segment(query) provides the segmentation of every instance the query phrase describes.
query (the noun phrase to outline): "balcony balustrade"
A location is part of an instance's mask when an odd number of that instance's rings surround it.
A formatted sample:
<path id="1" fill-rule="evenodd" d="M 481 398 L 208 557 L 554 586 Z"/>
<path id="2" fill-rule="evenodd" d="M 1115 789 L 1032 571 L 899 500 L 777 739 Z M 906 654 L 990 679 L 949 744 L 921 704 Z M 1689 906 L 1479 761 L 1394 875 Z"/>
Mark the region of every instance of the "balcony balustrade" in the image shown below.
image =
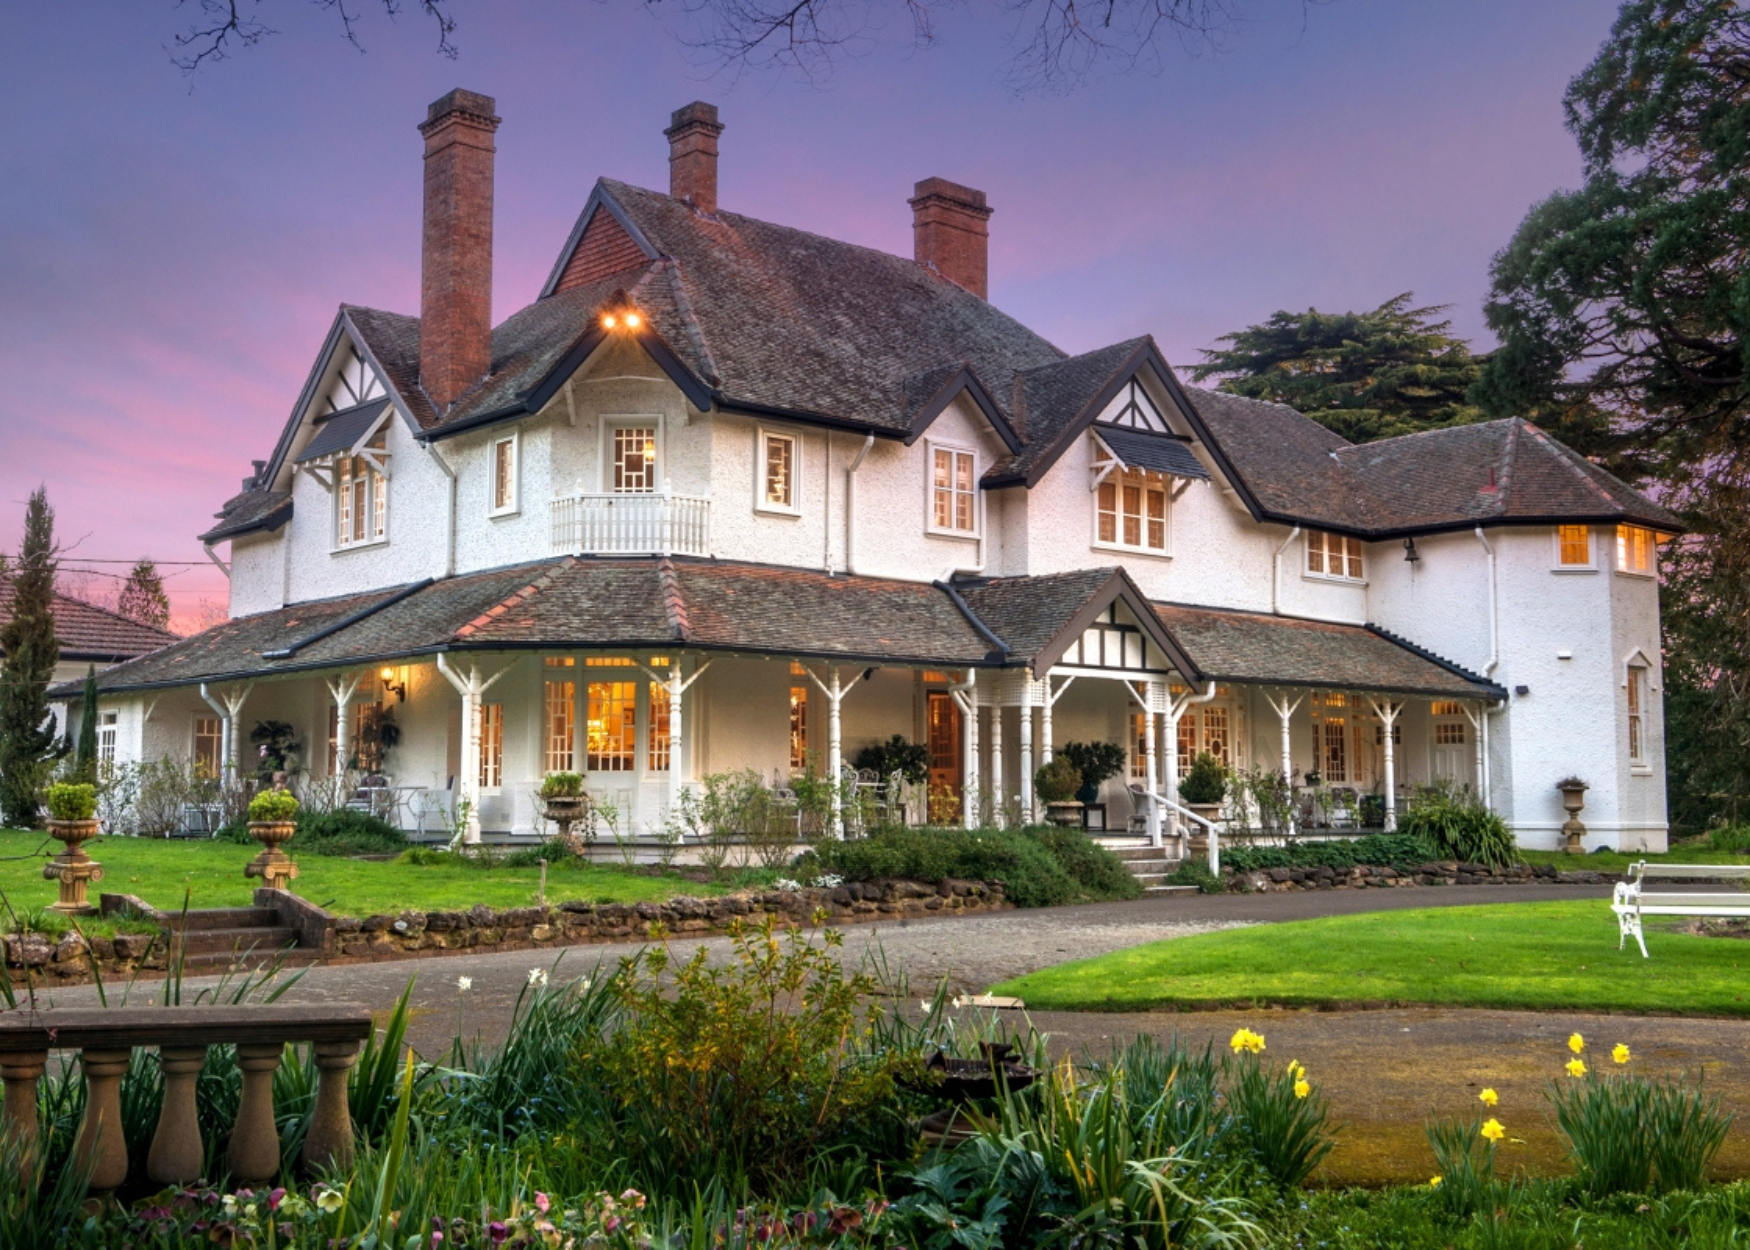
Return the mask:
<path id="1" fill-rule="evenodd" d="M 553 554 L 709 556 L 709 499 L 661 492 L 641 493 L 575 493 L 553 499 L 550 509 Z"/>
<path id="2" fill-rule="evenodd" d="M 318 1075 L 318 1090 L 301 1158 L 306 1168 L 350 1166 L 354 1153 L 347 1075 L 372 1027 L 369 1010 L 361 1005 L 288 1006 L 272 1005 L 151 1008 L 18 1010 L 0 1013 L 0 1080 L 5 1085 L 0 1130 L 16 1137 L 28 1162 L 38 1139 L 37 1090 L 52 1051 L 79 1051 L 86 1087 L 85 1109 L 72 1155 L 73 1166 L 89 1169 L 89 1191 L 110 1194 L 128 1179 L 128 1146 L 122 1130 L 121 1083 L 135 1048 L 156 1048 L 163 1079 L 162 1109 L 145 1165 L 149 1180 L 160 1185 L 188 1185 L 203 1176 L 204 1151 L 196 1109 L 196 1084 L 211 1044 L 235 1044 L 242 1077 L 241 1099 L 224 1163 L 234 1180 L 258 1186 L 272 1180 L 280 1172 L 281 1152 L 273 1100 L 273 1082 L 288 1043 L 310 1042 Z"/>

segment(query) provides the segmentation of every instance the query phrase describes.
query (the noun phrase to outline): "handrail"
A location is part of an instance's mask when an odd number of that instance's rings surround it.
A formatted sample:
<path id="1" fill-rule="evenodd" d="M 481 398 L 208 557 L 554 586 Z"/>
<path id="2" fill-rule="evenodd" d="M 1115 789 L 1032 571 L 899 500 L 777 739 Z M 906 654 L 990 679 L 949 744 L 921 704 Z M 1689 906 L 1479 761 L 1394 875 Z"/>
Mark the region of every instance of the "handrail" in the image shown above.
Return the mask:
<path id="1" fill-rule="evenodd" d="M 130 1008 L 52 1008 L 0 1012 L 0 1081 L 5 1087 L 0 1129 L 18 1139 L 25 1168 L 32 1167 L 38 1133 L 37 1090 L 52 1051 L 79 1050 L 88 1093 L 71 1165 L 89 1170 L 89 1190 L 104 1195 L 127 1180 L 129 1151 L 122 1127 L 120 1085 L 134 1048 L 156 1048 L 163 1079 L 162 1109 L 147 1159 L 147 1175 L 154 1183 L 186 1185 L 202 1176 L 204 1156 L 195 1101 L 196 1085 L 211 1044 L 235 1044 L 244 1088 L 228 1146 L 227 1169 L 240 1181 L 259 1184 L 270 1181 L 281 1171 L 280 1148 L 273 1102 L 273 1080 L 289 1043 L 310 1042 L 319 1077 L 317 1095 L 301 1158 L 306 1168 L 348 1167 L 354 1152 L 347 1076 L 372 1028 L 371 1012 L 363 1005 L 346 1003 L 321 1006 L 273 1005 Z"/>
<path id="2" fill-rule="evenodd" d="M 1193 821 L 1204 826 L 1208 836 L 1208 863 L 1212 874 L 1220 875 L 1220 863 L 1217 828 L 1213 822 L 1175 801 L 1150 790 L 1146 796 L 1152 801 L 1158 802 Z"/>

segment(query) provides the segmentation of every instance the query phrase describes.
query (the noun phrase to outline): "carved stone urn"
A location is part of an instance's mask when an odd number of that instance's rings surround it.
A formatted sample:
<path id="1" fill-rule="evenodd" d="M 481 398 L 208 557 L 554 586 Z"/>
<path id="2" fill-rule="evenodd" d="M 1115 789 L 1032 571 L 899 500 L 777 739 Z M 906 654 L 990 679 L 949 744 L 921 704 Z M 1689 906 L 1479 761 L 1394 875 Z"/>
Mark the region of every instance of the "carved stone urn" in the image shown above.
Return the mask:
<path id="1" fill-rule="evenodd" d="M 1565 840 L 1564 849 L 1567 853 L 1578 854 L 1583 852 L 1583 838 L 1587 829 L 1578 817 L 1584 805 L 1584 795 L 1589 786 L 1583 781 L 1573 776 L 1557 783 L 1557 788 L 1561 792 L 1563 805 L 1568 815 L 1561 829 Z"/>
<path id="2" fill-rule="evenodd" d="M 97 819 L 51 820 L 47 821 L 50 836 L 63 843 L 66 848 L 43 868 L 44 879 L 59 882 L 58 901 L 50 908 L 65 915 L 84 915 L 94 913 L 97 909 L 88 902 L 88 883 L 102 880 L 102 867 L 86 853 L 82 844 L 98 836 L 101 828 Z"/>
<path id="3" fill-rule="evenodd" d="M 265 848 L 244 867 L 245 877 L 260 877 L 265 889 L 288 890 L 290 881 L 298 877 L 298 867 L 280 847 L 295 834 L 297 827 L 295 820 L 282 821 L 249 821 L 248 826 L 251 836 Z"/>

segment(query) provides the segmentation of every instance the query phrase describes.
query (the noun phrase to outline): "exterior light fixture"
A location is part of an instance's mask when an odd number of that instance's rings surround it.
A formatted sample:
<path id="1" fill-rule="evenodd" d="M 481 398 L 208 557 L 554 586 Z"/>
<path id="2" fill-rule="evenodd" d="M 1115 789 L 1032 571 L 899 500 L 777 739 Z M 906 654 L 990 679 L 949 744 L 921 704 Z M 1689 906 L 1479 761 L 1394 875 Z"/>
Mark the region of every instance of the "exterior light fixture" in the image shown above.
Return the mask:
<path id="1" fill-rule="evenodd" d="M 392 693 L 396 695 L 398 702 L 405 703 L 407 695 L 407 686 L 406 679 L 396 682 L 397 670 L 386 665 L 379 674 L 385 693 Z"/>
<path id="2" fill-rule="evenodd" d="M 619 321 L 615 315 L 610 313 L 603 316 L 603 326 L 607 329 L 614 329 Z"/>
<path id="3" fill-rule="evenodd" d="M 1417 551 L 1413 537 L 1405 538 L 1404 545 L 1406 554 L 1404 558 L 1408 562 L 1415 563 L 1419 562 L 1421 558 L 1419 552 Z"/>
<path id="4" fill-rule="evenodd" d="M 641 317 L 638 313 L 629 311 L 625 315 L 624 319 L 627 329 L 637 329 L 641 324 Z"/>

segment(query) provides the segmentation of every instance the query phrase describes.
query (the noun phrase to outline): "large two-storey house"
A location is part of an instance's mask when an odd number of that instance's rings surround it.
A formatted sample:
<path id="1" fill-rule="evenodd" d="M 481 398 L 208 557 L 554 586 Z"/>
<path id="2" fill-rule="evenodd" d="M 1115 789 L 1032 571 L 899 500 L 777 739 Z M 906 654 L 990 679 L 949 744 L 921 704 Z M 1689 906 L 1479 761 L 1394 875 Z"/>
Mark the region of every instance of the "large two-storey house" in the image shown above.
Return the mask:
<path id="1" fill-rule="evenodd" d="M 295 725 L 315 773 L 355 760 L 360 726 L 389 708 L 402 735 L 382 767 L 395 782 L 467 799 L 468 834 L 537 832 L 536 788 L 545 772 L 576 770 L 637 829 L 662 822 L 681 789 L 727 769 L 836 771 L 854 748 L 898 734 L 929 745 L 932 783 L 966 821 L 1035 811 L 1034 772 L 1067 739 L 1121 741 L 1130 764 L 1102 795 L 1112 824 L 1171 819 L 1177 779 L 1196 753 L 1382 795 L 1390 814 L 1408 787 L 1439 778 L 1473 789 L 1531 845 L 1553 845 L 1564 816 L 1555 782 L 1583 776 L 1592 844 L 1657 849 L 1666 841 L 1656 550 L 1678 527 L 1673 516 L 1523 420 L 1496 421 L 1355 446 L 1292 409 L 1183 385 L 1147 336 L 1070 356 L 988 302 L 986 196 L 936 177 L 915 185 L 913 257 L 900 257 L 738 215 L 717 203 L 718 111 L 695 103 L 672 116 L 669 193 L 599 180 L 533 303 L 491 324 L 494 101 L 455 90 L 424 121 L 425 199 L 420 316 L 342 304 L 278 438 L 203 539 L 230 566 L 230 621 L 101 676 L 123 759 L 190 753 L 221 769 L 239 761 L 251 725 L 270 718 Z"/>

